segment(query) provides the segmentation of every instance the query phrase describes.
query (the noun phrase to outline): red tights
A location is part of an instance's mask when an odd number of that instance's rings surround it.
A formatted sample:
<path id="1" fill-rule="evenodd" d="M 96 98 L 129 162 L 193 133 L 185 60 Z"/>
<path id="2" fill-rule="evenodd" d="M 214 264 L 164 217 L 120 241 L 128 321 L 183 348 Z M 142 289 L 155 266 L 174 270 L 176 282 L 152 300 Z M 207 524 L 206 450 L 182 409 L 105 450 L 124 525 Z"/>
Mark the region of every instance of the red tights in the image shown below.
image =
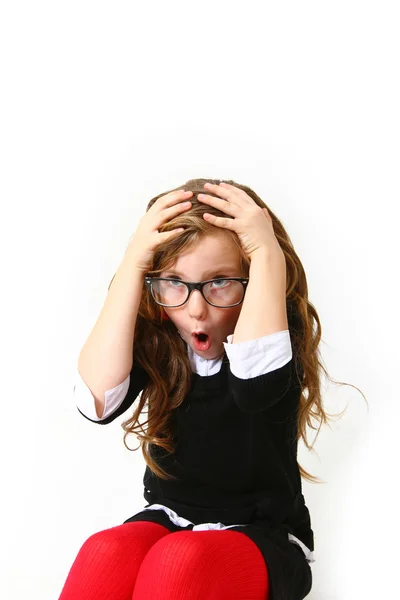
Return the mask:
<path id="1" fill-rule="evenodd" d="M 86 540 L 80 549 L 71 567 L 60 596 L 58 600 L 184 600 L 265 600 L 268 596 L 268 574 L 264 558 L 255 543 L 242 532 L 228 530 L 185 530 L 172 533 L 161 525 L 143 520 L 126 523 L 95 533 Z"/>

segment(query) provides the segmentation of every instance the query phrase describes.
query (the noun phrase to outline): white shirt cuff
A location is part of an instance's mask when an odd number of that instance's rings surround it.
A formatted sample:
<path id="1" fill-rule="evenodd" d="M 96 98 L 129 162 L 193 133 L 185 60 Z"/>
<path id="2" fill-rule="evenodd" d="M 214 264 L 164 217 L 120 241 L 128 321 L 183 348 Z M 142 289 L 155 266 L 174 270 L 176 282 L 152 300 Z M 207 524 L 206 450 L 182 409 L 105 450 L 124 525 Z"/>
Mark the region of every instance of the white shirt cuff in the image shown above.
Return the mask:
<path id="1" fill-rule="evenodd" d="M 230 371 L 237 377 L 243 379 L 252 378 L 275 370 L 287 364 L 292 359 L 292 348 L 289 329 L 283 331 L 277 332 L 255 339 L 236 343 L 232 343 L 233 334 L 227 337 L 228 342 L 223 342 L 226 353 L 230 363 Z"/>
<path id="2" fill-rule="evenodd" d="M 105 392 L 105 406 L 103 414 L 100 419 L 97 415 L 95 407 L 95 399 L 90 389 L 77 369 L 76 376 L 76 383 L 74 386 L 73 391 L 76 405 L 86 416 L 94 421 L 101 421 L 116 411 L 122 403 L 126 396 L 128 391 L 130 380 L 130 373 L 122 383 Z"/>

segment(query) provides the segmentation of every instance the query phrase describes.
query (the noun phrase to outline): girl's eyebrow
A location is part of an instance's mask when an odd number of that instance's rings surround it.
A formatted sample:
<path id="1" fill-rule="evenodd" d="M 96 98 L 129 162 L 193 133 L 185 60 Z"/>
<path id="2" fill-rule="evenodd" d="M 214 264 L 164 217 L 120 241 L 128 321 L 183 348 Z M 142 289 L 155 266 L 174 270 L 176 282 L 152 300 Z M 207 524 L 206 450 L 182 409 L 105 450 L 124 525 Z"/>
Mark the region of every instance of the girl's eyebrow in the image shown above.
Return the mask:
<path id="1" fill-rule="evenodd" d="M 231 276 L 229 275 L 228 275 L 220 273 L 218 274 L 217 274 L 212 277 L 208 276 L 204 276 L 201 280 L 202 281 L 206 281 L 210 279 L 217 278 L 227 278 Z M 182 277 L 177 275 L 171 274 L 166 274 L 166 277 L 182 280 Z M 191 281 L 191 279 L 185 278 L 184 277 L 184 281 Z"/>
<path id="2" fill-rule="evenodd" d="M 204 273 L 202 279 L 204 281 L 210 278 L 211 274 L 215 277 L 229 277 L 234 275 L 228 275 L 229 272 L 235 272 L 238 268 L 231 266 L 225 266 L 223 267 L 215 268 Z M 173 275 L 177 278 L 182 279 L 181 275 L 178 275 L 179 271 L 177 272 L 172 269 L 165 271 L 166 276 Z"/>

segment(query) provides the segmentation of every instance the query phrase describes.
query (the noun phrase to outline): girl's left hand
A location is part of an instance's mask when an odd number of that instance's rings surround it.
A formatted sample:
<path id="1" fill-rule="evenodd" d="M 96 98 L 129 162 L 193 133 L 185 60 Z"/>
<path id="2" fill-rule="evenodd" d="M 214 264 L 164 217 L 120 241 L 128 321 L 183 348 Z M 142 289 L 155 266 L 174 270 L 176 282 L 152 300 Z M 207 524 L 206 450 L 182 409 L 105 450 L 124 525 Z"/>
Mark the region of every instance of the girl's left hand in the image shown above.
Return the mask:
<path id="1" fill-rule="evenodd" d="M 284 254 L 274 233 L 272 221 L 267 209 L 258 206 L 246 192 L 230 184 L 222 182 L 218 185 L 207 183 L 203 187 L 224 199 L 222 199 L 209 195 L 198 194 L 197 198 L 201 202 L 207 203 L 234 218 L 217 217 L 208 213 L 203 214 L 203 218 L 218 227 L 229 229 L 236 232 L 243 248 L 250 260 L 256 252 L 279 252 Z"/>

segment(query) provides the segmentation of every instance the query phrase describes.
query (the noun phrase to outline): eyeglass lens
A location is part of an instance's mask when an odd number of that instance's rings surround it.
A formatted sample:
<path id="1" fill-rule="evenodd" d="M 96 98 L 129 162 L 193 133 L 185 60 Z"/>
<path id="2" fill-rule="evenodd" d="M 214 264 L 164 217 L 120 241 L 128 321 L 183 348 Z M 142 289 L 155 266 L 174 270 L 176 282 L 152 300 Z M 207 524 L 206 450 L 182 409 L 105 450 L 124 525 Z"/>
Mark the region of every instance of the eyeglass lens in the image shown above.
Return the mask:
<path id="1" fill-rule="evenodd" d="M 244 287 L 240 281 L 224 279 L 219 279 L 208 283 L 203 286 L 203 293 L 207 300 L 212 304 L 219 307 L 227 306 L 238 303 L 242 300 L 244 293 Z M 189 293 L 189 289 L 183 282 L 176 280 L 170 281 L 160 280 L 152 282 L 152 288 L 153 296 L 157 302 L 169 306 L 175 306 L 183 304 L 187 300 Z"/>

